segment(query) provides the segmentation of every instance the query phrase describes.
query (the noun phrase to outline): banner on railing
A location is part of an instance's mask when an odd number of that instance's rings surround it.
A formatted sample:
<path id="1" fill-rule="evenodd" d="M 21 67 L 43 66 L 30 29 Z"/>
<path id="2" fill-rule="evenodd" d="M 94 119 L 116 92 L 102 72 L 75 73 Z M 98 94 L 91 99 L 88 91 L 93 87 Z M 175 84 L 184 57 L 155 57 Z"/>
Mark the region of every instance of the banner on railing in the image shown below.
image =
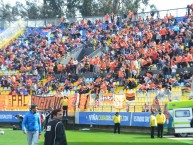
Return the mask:
<path id="1" fill-rule="evenodd" d="M 157 97 L 158 91 L 138 91 L 136 92 L 133 90 L 124 94 L 116 94 L 110 93 L 102 94 L 96 95 L 98 94 L 78 94 L 78 93 L 71 95 L 72 94 L 67 95 L 68 99 L 68 106 L 69 112 L 80 111 L 84 111 L 107 112 L 117 112 L 115 111 L 123 112 L 127 112 L 129 107 L 130 108 L 134 106 L 144 106 L 143 107 L 143 109 L 148 110 L 153 109 L 155 110 L 164 109 L 160 107 L 164 106 L 167 102 L 174 100 L 180 100 L 180 99 L 184 100 L 188 100 L 190 92 L 186 90 L 184 90 L 180 88 L 173 88 L 172 93 L 176 94 L 176 96 L 177 96 L 177 93 L 173 93 L 176 91 L 180 92 L 181 90 L 181 96 L 179 97 L 174 97 L 171 94 L 171 98 L 169 95 L 165 95 L 161 98 Z M 49 106 L 55 108 L 62 108 L 62 101 L 63 97 L 61 96 L 46 96 L 48 97 L 40 96 L 35 96 L 11 95 L 0 95 L 0 110 L 13 111 L 20 110 L 28 110 L 30 105 L 33 104 L 37 104 L 38 108 L 41 110 L 47 110 Z M 136 107 L 135 107 L 131 110 L 135 111 L 140 112 L 143 110 Z"/>
<path id="2" fill-rule="evenodd" d="M 99 107 L 99 96 L 96 94 L 90 94 L 90 107 L 94 106 L 95 108 L 98 107 Z"/>
<path id="3" fill-rule="evenodd" d="M 131 101 L 135 100 L 135 92 L 128 92 L 130 93 L 125 93 L 125 96 L 127 101 Z"/>
<path id="4" fill-rule="evenodd" d="M 2 123 L 9 122 L 19 122 L 19 121 L 15 116 L 18 114 L 23 116 L 28 112 L 26 111 L 0 111 L 0 122 L 4 122 Z"/>
<path id="5" fill-rule="evenodd" d="M 68 97 L 68 111 L 70 112 L 74 112 L 76 107 L 77 102 L 79 95 L 77 92 L 76 94 L 70 95 Z"/>
<path id="6" fill-rule="evenodd" d="M 31 97 L 30 95 L 26 96 L 22 95 L 0 95 L 0 110 L 8 110 L 10 111 L 15 110 L 13 111 L 18 110 L 29 110 L 29 106 L 31 103 Z"/>
<path id="7" fill-rule="evenodd" d="M 113 100 L 113 104 L 114 108 L 119 109 L 125 109 L 126 107 L 126 99 L 125 94 L 121 95 L 116 95 L 115 93 Z"/>
<path id="8" fill-rule="evenodd" d="M 79 106 L 78 104 L 79 111 L 87 111 L 87 110 L 89 107 L 90 94 L 81 94 L 79 100 Z"/>
<path id="9" fill-rule="evenodd" d="M 108 94 L 103 94 L 99 95 L 99 102 L 101 110 L 100 108 L 100 110 L 103 112 L 103 111 L 106 112 L 112 111 L 113 101 L 113 94 L 111 93 L 106 93 Z"/>
<path id="10" fill-rule="evenodd" d="M 53 109 L 58 109 L 58 108 L 62 109 L 62 101 L 63 97 L 55 96 L 44 97 L 38 96 L 32 96 L 32 104 L 36 104 L 37 105 L 39 110 L 46 110 L 50 107 L 55 108 Z"/>

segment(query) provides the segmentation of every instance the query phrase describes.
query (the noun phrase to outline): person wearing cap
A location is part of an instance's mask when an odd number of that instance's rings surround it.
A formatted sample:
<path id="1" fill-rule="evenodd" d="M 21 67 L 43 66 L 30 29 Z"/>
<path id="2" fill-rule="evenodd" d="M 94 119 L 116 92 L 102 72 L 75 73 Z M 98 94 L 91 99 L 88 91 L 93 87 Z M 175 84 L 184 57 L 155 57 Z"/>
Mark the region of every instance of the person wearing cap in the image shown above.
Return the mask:
<path id="1" fill-rule="evenodd" d="M 154 138 L 154 132 L 156 125 L 157 127 L 157 122 L 154 112 L 152 112 L 150 118 L 151 134 L 151 138 Z"/>
<path id="2" fill-rule="evenodd" d="M 114 132 L 115 134 L 118 128 L 118 132 L 120 135 L 120 127 L 121 117 L 119 113 L 120 112 L 116 112 L 114 116 L 113 115 L 114 127 Z"/>
<path id="3" fill-rule="evenodd" d="M 38 140 L 41 134 L 41 124 L 40 115 L 37 111 L 37 105 L 33 104 L 32 106 L 31 104 L 30 111 L 26 113 L 24 119 L 22 123 L 22 129 L 23 133 L 27 135 L 27 139 L 28 145 L 32 145 L 32 141 L 33 143 L 33 145 L 38 145 Z"/>
<path id="4" fill-rule="evenodd" d="M 163 137 L 163 127 L 166 120 L 166 118 L 164 114 L 163 114 L 161 110 L 159 110 L 159 114 L 156 115 L 157 123 L 158 133 L 158 137 L 161 138 Z"/>

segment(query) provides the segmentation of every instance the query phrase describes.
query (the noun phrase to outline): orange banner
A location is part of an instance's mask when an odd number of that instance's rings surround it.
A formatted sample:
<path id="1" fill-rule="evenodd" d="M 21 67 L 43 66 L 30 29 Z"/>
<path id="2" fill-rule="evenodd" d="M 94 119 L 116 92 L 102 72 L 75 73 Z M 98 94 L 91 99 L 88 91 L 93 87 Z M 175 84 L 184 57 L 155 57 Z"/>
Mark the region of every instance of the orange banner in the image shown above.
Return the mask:
<path id="1" fill-rule="evenodd" d="M 20 110 L 24 111 L 29 110 L 29 106 L 31 103 L 31 96 L 29 95 L 30 96 L 16 95 L 0 95 L 0 110 L 12 111 L 15 110 Z"/>
<path id="2" fill-rule="evenodd" d="M 69 95 L 68 98 L 68 109 L 70 112 L 74 112 L 76 107 L 77 95 L 79 94 L 75 94 L 73 95 Z"/>
<path id="3" fill-rule="evenodd" d="M 125 93 L 126 99 L 126 100 L 130 101 L 135 100 L 135 93 L 133 92 L 129 93 Z"/>
<path id="4" fill-rule="evenodd" d="M 113 94 L 111 93 L 107 93 L 109 94 L 103 94 L 99 96 L 99 104 L 102 105 L 112 105 L 113 103 Z"/>
<path id="5" fill-rule="evenodd" d="M 0 95 L 0 110 L 5 110 L 6 98 L 4 96 Z"/>
<path id="6" fill-rule="evenodd" d="M 32 104 L 36 104 L 37 105 L 39 110 L 47 110 L 49 106 L 55 109 L 60 109 L 58 108 L 62 109 L 62 99 L 64 98 L 57 96 L 42 97 L 38 96 L 32 96 Z"/>
<path id="7" fill-rule="evenodd" d="M 89 94 L 81 94 L 80 97 L 79 107 L 80 111 L 86 111 L 84 110 L 88 109 L 89 105 L 89 97 L 90 99 Z"/>

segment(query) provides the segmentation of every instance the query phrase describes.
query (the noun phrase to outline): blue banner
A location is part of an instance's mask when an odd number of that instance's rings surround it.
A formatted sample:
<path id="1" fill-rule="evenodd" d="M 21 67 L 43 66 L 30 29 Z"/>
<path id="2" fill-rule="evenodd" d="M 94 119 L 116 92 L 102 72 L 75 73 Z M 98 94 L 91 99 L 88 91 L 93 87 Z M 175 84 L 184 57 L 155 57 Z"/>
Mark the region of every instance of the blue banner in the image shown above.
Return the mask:
<path id="1" fill-rule="evenodd" d="M 14 116 L 18 114 L 23 116 L 28 112 L 26 111 L 0 111 L 0 123 L 3 122 L 19 122 L 19 120 Z"/>
<path id="2" fill-rule="evenodd" d="M 146 127 L 150 127 L 150 114 L 152 113 L 148 112 L 133 112 L 132 115 L 131 126 L 137 126 Z"/>
<path id="3" fill-rule="evenodd" d="M 78 116 L 77 114 L 78 120 L 77 124 L 84 124 L 101 125 L 114 125 L 114 123 L 112 119 L 113 115 L 115 115 L 115 112 L 79 112 Z M 131 113 L 127 112 L 120 112 L 121 118 L 121 125 L 124 126 L 130 126 L 130 119 Z"/>

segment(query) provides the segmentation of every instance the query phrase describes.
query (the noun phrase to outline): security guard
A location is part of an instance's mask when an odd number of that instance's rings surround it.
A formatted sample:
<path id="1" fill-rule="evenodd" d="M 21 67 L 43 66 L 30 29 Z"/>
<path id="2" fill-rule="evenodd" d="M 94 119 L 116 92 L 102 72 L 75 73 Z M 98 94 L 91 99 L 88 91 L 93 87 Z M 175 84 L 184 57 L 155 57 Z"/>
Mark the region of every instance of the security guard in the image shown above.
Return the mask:
<path id="1" fill-rule="evenodd" d="M 62 100 L 63 112 L 63 116 L 68 117 L 68 97 L 66 96 L 64 96 Z"/>
<path id="2" fill-rule="evenodd" d="M 163 114 L 161 110 L 160 110 L 158 115 L 157 113 L 156 119 L 157 119 L 158 133 L 158 137 L 162 138 L 163 136 L 163 127 L 166 120 L 166 118 L 164 114 Z"/>
<path id="3" fill-rule="evenodd" d="M 157 127 L 157 122 L 154 112 L 152 112 L 150 118 L 151 134 L 151 138 L 154 138 L 154 132 L 156 125 Z"/>
<path id="4" fill-rule="evenodd" d="M 118 130 L 119 135 L 120 133 L 120 127 L 121 117 L 117 111 L 116 113 L 113 117 L 114 125 L 114 133 L 116 133 L 117 128 Z"/>

